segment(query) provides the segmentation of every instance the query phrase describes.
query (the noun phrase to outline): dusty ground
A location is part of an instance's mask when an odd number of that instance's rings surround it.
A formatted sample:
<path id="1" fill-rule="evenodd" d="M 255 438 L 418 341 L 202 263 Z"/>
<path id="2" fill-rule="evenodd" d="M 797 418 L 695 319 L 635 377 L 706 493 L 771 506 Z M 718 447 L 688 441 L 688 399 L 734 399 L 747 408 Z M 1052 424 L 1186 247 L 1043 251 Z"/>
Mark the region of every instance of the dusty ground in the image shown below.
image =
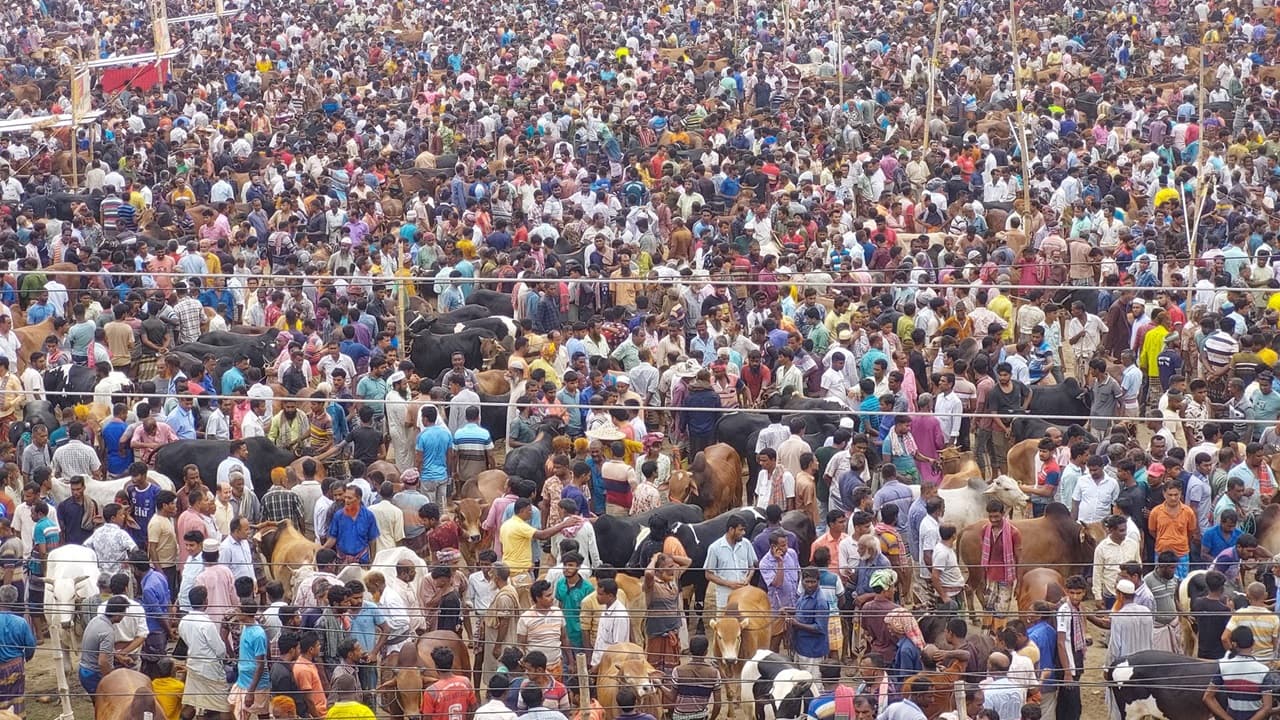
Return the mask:
<path id="1" fill-rule="evenodd" d="M 57 674 L 57 665 L 54 654 L 48 649 L 51 645 L 46 641 L 37 652 L 35 658 L 26 665 L 26 688 L 27 692 L 26 715 L 30 720 L 53 720 L 61 714 L 62 708 L 58 693 Z M 94 717 L 92 704 L 79 685 L 75 669 L 71 668 L 68 672 L 68 680 L 71 690 L 73 712 L 77 720 L 89 720 Z"/>

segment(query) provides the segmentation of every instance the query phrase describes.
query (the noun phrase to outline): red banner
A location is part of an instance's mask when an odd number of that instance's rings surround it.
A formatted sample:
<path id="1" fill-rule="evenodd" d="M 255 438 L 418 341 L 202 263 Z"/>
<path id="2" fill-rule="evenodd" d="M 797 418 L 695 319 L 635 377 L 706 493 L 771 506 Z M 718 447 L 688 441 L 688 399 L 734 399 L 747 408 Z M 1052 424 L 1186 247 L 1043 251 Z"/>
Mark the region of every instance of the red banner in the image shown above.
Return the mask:
<path id="1" fill-rule="evenodd" d="M 126 86 L 137 90 L 148 90 L 159 84 L 167 77 L 169 66 L 169 60 L 161 60 L 153 63 L 124 67 L 108 68 L 104 69 L 100 77 L 100 88 L 103 93 L 112 93 Z"/>

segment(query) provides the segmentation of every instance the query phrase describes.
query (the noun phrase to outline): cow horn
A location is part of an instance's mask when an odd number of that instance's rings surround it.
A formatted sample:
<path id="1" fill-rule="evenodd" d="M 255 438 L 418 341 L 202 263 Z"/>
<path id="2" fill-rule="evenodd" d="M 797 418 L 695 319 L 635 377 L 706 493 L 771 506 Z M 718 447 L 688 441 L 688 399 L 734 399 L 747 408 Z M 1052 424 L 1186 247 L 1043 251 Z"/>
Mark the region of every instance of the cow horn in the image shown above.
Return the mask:
<path id="1" fill-rule="evenodd" d="M 83 575 L 77 576 L 74 580 L 74 584 L 79 584 L 84 581 L 89 579 L 89 575 Z"/>
<path id="2" fill-rule="evenodd" d="M 42 577 L 41 579 L 46 587 L 52 587 L 54 584 L 54 579 L 46 577 Z"/>

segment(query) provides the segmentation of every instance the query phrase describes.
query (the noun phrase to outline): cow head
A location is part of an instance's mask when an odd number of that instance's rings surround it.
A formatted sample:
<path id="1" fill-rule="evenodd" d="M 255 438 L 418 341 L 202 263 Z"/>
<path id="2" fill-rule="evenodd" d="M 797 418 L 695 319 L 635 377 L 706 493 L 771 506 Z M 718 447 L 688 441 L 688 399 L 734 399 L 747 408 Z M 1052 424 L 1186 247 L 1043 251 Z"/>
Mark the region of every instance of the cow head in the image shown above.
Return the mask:
<path id="1" fill-rule="evenodd" d="M 483 360 L 490 361 L 494 359 L 502 348 L 500 344 L 495 337 L 490 336 L 480 337 L 480 352 Z"/>
<path id="2" fill-rule="evenodd" d="M 1028 495 L 1021 490 L 1017 482 L 1007 475 L 1000 475 L 992 480 L 990 484 L 983 491 L 986 496 L 1001 501 L 1006 507 L 1016 510 L 1022 508 L 1028 501 Z"/>
<path id="3" fill-rule="evenodd" d="M 639 697 L 644 697 L 657 692 L 659 686 L 655 683 L 654 676 L 661 677 L 661 673 L 646 660 L 645 656 L 632 653 L 627 653 L 621 657 L 615 658 L 613 664 L 602 677 L 612 678 L 616 687 L 628 686 L 633 688 Z"/>
<path id="4" fill-rule="evenodd" d="M 486 509 L 478 498 L 461 498 L 451 503 L 450 510 L 459 526 L 461 538 L 464 542 L 476 543 L 480 541 L 482 536 L 481 523 Z"/>
<path id="5" fill-rule="evenodd" d="M 58 625 L 64 629 L 71 629 L 73 623 L 75 609 L 79 604 L 97 593 L 97 578 L 85 574 L 72 578 L 63 577 L 57 578 L 43 577 L 47 595 L 51 593 L 53 602 L 45 602 L 47 618 L 51 625 Z"/>
<path id="6" fill-rule="evenodd" d="M 712 632 L 712 653 L 726 662 L 735 662 L 739 660 L 742 635 L 745 628 L 745 623 L 736 605 L 731 604 L 725 610 L 721 617 L 708 621 L 708 626 Z"/>

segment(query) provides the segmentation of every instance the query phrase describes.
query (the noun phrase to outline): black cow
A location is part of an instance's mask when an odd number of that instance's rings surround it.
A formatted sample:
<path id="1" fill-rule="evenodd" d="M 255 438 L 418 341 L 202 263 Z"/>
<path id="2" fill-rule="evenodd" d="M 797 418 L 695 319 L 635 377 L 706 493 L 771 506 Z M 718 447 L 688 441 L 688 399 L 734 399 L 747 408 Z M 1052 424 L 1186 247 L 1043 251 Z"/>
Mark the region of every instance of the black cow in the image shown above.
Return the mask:
<path id="1" fill-rule="evenodd" d="M 1044 437 L 1048 430 L 1055 427 L 1061 430 L 1069 440 L 1078 437 L 1091 444 L 1099 441 L 1082 426 L 1077 424 L 1072 424 L 1065 427 L 1049 422 L 1039 417 L 1021 416 L 1014 419 L 1012 423 L 1012 431 L 1014 443 L 1027 439 Z"/>
<path id="2" fill-rule="evenodd" d="M 783 423 L 789 426 L 791 419 L 798 417 L 803 419 L 806 424 L 805 435 L 818 435 L 825 431 L 824 425 L 833 429 L 842 416 L 847 415 L 848 409 L 831 401 L 792 394 L 784 399 L 776 395 L 771 398 L 768 404 L 769 409 L 795 410 L 803 410 L 807 412 L 784 415 Z M 827 411 L 825 414 L 807 411 Z"/>
<path id="3" fill-rule="evenodd" d="M 781 720 L 785 718 L 803 717 L 809 702 L 819 694 L 811 672 L 798 669 L 789 660 L 767 649 L 762 649 L 744 663 L 741 676 L 742 682 L 750 685 L 755 720 Z"/>
<path id="4" fill-rule="evenodd" d="M 746 535 L 742 542 L 746 542 L 765 521 L 763 511 L 753 507 L 745 507 L 696 524 L 682 524 L 673 528 L 673 533 L 681 542 L 691 560 L 691 567 L 681 575 L 681 587 L 692 586 L 696 601 L 701 603 L 708 588 L 704 570 L 708 550 L 711 544 L 725 535 L 729 518 L 733 516 L 742 517 L 746 522 Z"/>
<path id="5" fill-rule="evenodd" d="M 1084 425 L 1089 417 L 1090 409 L 1086 396 L 1087 391 L 1073 378 L 1066 378 L 1062 384 L 1044 387 L 1032 387 L 1032 396 L 1027 414 L 1060 424 L 1077 424 Z"/>
<path id="6" fill-rule="evenodd" d="M 510 294 L 482 288 L 476 288 L 467 298 L 467 305 L 477 305 L 485 307 L 494 315 L 509 317 L 514 317 L 512 298 Z"/>
<path id="7" fill-rule="evenodd" d="M 493 332 L 496 338 L 504 341 L 508 338 L 513 338 L 516 332 L 516 324 L 511 318 L 494 316 L 474 319 L 461 322 L 442 322 L 438 320 L 432 322 L 428 327 L 429 331 L 436 334 L 446 335 L 474 328 L 480 328 Z"/>
<path id="8" fill-rule="evenodd" d="M 98 381 L 95 370 L 81 365 L 69 364 L 45 370 L 43 377 L 47 398 L 56 408 L 69 409 L 77 404 L 91 402 L 94 389 Z"/>
<path id="9" fill-rule="evenodd" d="M 553 438 L 563 432 L 563 427 L 558 418 L 551 418 L 539 425 L 533 442 L 510 450 L 505 455 L 503 469 L 510 477 L 519 477 L 535 481 L 540 492 L 546 474 L 545 469 L 546 461 L 550 455 Z"/>
<path id="10" fill-rule="evenodd" d="M 257 344 L 262 346 L 266 349 L 274 348 L 280 331 L 274 327 L 260 334 L 247 334 L 224 331 L 213 331 L 202 334 L 196 341 L 204 344 L 223 347 L 237 347 L 245 345 Z"/>
<path id="11" fill-rule="evenodd" d="M 490 317 L 491 313 L 488 308 L 477 305 L 465 305 L 449 313 L 434 315 L 416 313 L 407 326 L 408 331 L 415 334 L 430 328 L 437 328 L 435 332 L 441 333 L 446 332 L 438 328 L 454 328 L 455 325 L 477 319 Z"/>
<path id="12" fill-rule="evenodd" d="M 435 378 L 451 365 L 451 358 L 454 353 L 462 353 L 465 359 L 465 367 L 473 369 L 481 369 L 486 358 L 494 355 L 497 347 L 497 338 L 493 332 L 482 328 L 475 328 L 454 334 L 438 335 L 425 331 L 414 337 L 410 350 L 410 357 L 421 377 Z"/>
<path id="13" fill-rule="evenodd" d="M 162 447 L 156 452 L 153 462 L 154 469 L 172 479 L 179 487 L 182 483 L 182 468 L 189 464 L 194 464 L 199 468 L 201 477 L 210 489 L 216 491 L 217 467 L 229 454 L 229 441 L 206 439 L 181 440 Z M 277 446 L 264 437 L 253 437 L 246 441 L 249 455 L 245 463 L 249 470 L 255 492 L 260 497 L 271 487 L 270 474 L 275 468 L 286 467 L 298 458 L 293 453 Z"/>
<path id="14" fill-rule="evenodd" d="M 1159 717 L 1168 720 L 1203 720 L 1212 716 L 1203 700 L 1203 694 L 1212 683 L 1219 670 L 1218 662 L 1195 659 L 1172 653 L 1152 650 L 1140 652 L 1121 659 L 1115 666 L 1104 669 L 1104 676 L 1121 717 Z M 1225 698 L 1219 695 L 1219 702 L 1225 705 Z"/>
<path id="15" fill-rule="evenodd" d="M 640 543 L 641 530 L 648 527 L 650 517 L 659 516 L 667 520 L 669 526 L 679 523 L 699 523 L 703 521 L 703 511 L 699 506 L 680 503 L 670 503 L 648 512 L 633 516 L 602 515 L 596 518 L 593 523 L 601 560 L 605 563 L 617 568 L 625 568 Z"/>
<path id="16" fill-rule="evenodd" d="M 269 362 L 275 360 L 275 353 L 272 345 L 262 342 L 228 346 L 211 345 L 201 342 L 194 342 L 181 344 L 172 349 L 175 351 L 185 353 L 202 362 L 205 355 L 210 355 L 219 360 L 225 360 L 231 363 L 242 353 L 248 357 L 251 366 L 262 368 Z"/>
<path id="17" fill-rule="evenodd" d="M 716 432 L 716 441 L 728 444 L 746 461 L 748 470 L 747 483 L 748 497 L 754 497 L 754 491 L 760 468 L 756 456 L 755 449 L 760 431 L 771 423 L 766 416 L 751 412 L 733 412 L 721 415 L 717 421 Z"/>
<path id="18" fill-rule="evenodd" d="M 501 395 L 490 395 L 476 390 L 482 403 L 501 403 L 501 405 L 482 404 L 480 408 L 481 414 L 481 425 L 489 430 L 493 440 L 505 439 L 508 427 L 506 423 L 507 409 L 506 405 L 510 398 L 510 393 L 505 393 Z"/>
<path id="19" fill-rule="evenodd" d="M 22 417 L 20 421 L 11 423 L 8 434 L 8 441 L 15 446 L 20 445 L 22 436 L 29 431 L 32 425 L 43 424 L 52 432 L 60 427 L 52 402 L 46 401 L 33 401 L 24 404 Z"/>

